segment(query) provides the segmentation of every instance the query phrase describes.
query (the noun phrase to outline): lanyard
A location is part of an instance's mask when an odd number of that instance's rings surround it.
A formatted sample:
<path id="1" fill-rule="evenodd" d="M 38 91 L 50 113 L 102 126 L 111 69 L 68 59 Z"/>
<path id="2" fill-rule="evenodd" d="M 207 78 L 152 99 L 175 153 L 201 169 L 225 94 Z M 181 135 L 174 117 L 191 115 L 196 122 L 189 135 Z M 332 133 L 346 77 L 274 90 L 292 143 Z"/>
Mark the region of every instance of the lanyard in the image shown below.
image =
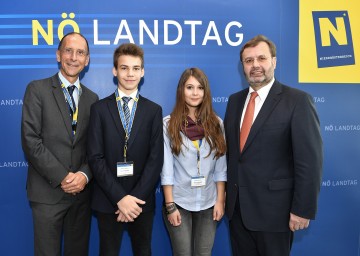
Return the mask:
<path id="1" fill-rule="evenodd" d="M 75 135 L 76 131 L 77 121 L 78 117 L 78 113 L 79 105 L 76 109 L 75 106 L 75 102 L 72 102 L 71 96 L 70 95 L 67 89 L 63 83 L 61 83 L 61 86 L 66 99 L 73 113 L 72 118 L 72 127 L 73 135 Z M 80 102 L 80 97 L 82 92 L 81 85 L 79 88 L 79 100 Z M 75 107 L 75 112 L 74 110 Z"/>
<path id="2" fill-rule="evenodd" d="M 196 147 L 197 151 L 197 163 L 198 175 L 200 175 L 200 147 L 202 143 L 202 139 L 198 140 L 192 141 L 193 145 Z"/>
<path id="3" fill-rule="evenodd" d="M 124 160 L 126 163 L 127 148 L 128 144 L 128 140 L 130 136 L 131 131 L 134 118 L 137 106 L 137 103 L 139 99 L 139 92 L 137 93 L 135 98 L 134 99 L 134 105 L 133 105 L 129 121 L 128 125 L 126 122 L 125 115 L 125 114 L 121 105 L 121 101 L 122 101 L 121 97 L 119 96 L 118 89 L 116 89 L 115 92 L 115 96 L 117 104 L 119 114 L 123 127 L 125 131 L 125 135 L 124 154 Z"/>

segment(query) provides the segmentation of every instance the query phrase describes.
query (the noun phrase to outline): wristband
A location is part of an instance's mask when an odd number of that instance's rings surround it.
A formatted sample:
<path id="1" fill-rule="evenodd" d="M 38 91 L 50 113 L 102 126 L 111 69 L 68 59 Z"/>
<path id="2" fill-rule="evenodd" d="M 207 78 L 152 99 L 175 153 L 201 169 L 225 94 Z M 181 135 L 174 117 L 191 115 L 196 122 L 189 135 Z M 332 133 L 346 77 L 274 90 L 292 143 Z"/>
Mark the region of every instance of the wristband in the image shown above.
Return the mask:
<path id="1" fill-rule="evenodd" d="M 165 209 L 165 213 L 168 215 L 176 211 L 177 209 L 176 205 L 175 203 L 171 203 L 171 204 L 166 206 Z"/>

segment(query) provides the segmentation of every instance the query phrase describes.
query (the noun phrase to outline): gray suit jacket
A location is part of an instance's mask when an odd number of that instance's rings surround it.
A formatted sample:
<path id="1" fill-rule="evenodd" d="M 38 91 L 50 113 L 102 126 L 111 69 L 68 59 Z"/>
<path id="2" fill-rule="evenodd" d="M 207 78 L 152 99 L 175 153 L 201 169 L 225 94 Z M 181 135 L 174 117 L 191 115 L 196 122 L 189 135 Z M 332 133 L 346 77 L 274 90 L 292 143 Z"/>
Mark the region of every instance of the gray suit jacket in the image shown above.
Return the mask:
<path id="1" fill-rule="evenodd" d="M 86 156 L 87 130 L 91 105 L 98 100 L 98 96 L 83 85 L 81 83 L 82 89 L 82 94 L 79 100 L 79 110 L 77 128 L 75 136 L 72 135 L 71 122 L 69 108 L 67 104 L 59 81 L 58 74 L 49 78 L 33 81 L 28 85 L 24 96 L 21 127 L 22 144 L 24 152 L 29 162 L 27 182 L 27 193 L 30 201 L 51 204 L 57 204 L 65 194 L 60 186 L 62 181 L 70 171 L 73 172 L 82 171 L 91 179 L 92 175 L 87 163 Z M 81 194 L 89 194 L 88 188 L 86 188 Z"/>

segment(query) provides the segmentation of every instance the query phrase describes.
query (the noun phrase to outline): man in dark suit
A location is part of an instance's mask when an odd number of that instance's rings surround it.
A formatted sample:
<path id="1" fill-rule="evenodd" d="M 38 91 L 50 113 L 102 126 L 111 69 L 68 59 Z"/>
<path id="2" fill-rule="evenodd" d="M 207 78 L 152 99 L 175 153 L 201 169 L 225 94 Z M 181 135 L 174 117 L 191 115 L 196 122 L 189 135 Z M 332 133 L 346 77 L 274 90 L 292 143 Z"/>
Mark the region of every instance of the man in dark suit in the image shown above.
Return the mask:
<path id="1" fill-rule="evenodd" d="M 308 227 L 310 219 L 314 219 L 317 208 L 317 202 L 321 178 L 323 157 L 319 121 L 311 96 L 302 91 L 284 85 L 274 79 L 274 72 L 276 65 L 276 49 L 274 44 L 264 36 L 260 35 L 252 39 L 243 46 L 240 53 L 240 59 L 243 65 L 243 70 L 250 87 L 230 96 L 224 120 L 228 152 L 228 175 L 226 205 L 226 212 L 229 219 L 231 243 L 234 255 L 249 256 L 282 256 L 289 255 L 294 231 Z M 253 98 L 249 96 L 255 94 Z"/>
<path id="2" fill-rule="evenodd" d="M 52 77 L 32 82 L 27 87 L 24 98 L 21 133 L 22 137 L 22 146 L 29 163 L 27 182 L 27 192 L 32 210 L 34 227 L 34 255 L 60 255 L 61 248 L 62 234 L 64 243 L 64 255 L 88 255 L 88 245 L 91 215 L 90 200 L 90 190 L 87 185 L 92 176 L 86 158 L 87 130 L 91 104 L 98 100 L 98 96 L 79 82 L 79 74 L 89 63 L 89 49 L 87 41 L 81 34 L 73 32 L 66 35 L 60 41 L 56 55 L 61 70 Z"/>
<path id="3" fill-rule="evenodd" d="M 92 200 L 92 207 L 95 211 L 97 218 L 100 236 L 100 255 L 106 256 L 119 255 L 121 240 L 124 228 L 124 223 L 128 222 L 128 230 L 131 240 L 134 255 L 144 256 L 151 255 L 151 238 L 155 204 L 155 190 L 163 164 L 163 147 L 162 110 L 160 106 L 139 95 L 138 86 L 140 81 L 144 75 L 144 54 L 142 48 L 130 43 L 119 46 L 114 53 L 114 60 L 113 75 L 118 79 L 118 88 L 109 96 L 101 100 L 92 106 L 91 110 L 89 131 L 88 152 L 89 165 L 94 175 L 94 188 Z"/>

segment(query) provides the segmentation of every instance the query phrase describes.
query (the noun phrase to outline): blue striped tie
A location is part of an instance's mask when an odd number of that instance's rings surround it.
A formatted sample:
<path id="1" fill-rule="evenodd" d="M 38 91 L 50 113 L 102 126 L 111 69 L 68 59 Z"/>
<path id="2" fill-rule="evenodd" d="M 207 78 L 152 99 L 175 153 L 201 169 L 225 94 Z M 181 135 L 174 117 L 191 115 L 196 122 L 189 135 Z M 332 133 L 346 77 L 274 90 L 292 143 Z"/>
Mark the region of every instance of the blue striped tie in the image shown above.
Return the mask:
<path id="1" fill-rule="evenodd" d="M 76 86 L 75 85 L 71 85 L 67 87 L 67 89 L 70 95 L 72 102 L 72 106 L 74 110 L 74 113 L 72 113 L 71 112 L 71 116 L 76 112 L 76 105 L 73 97 L 73 93 L 75 89 Z M 72 112 L 72 110 L 70 111 Z M 69 104 L 70 106 L 70 103 Z"/>
<path id="2" fill-rule="evenodd" d="M 126 123 L 126 127 L 128 127 L 130 118 L 130 110 L 128 106 L 128 103 L 131 99 L 131 97 L 122 97 L 123 103 L 123 110 L 125 115 Z"/>

